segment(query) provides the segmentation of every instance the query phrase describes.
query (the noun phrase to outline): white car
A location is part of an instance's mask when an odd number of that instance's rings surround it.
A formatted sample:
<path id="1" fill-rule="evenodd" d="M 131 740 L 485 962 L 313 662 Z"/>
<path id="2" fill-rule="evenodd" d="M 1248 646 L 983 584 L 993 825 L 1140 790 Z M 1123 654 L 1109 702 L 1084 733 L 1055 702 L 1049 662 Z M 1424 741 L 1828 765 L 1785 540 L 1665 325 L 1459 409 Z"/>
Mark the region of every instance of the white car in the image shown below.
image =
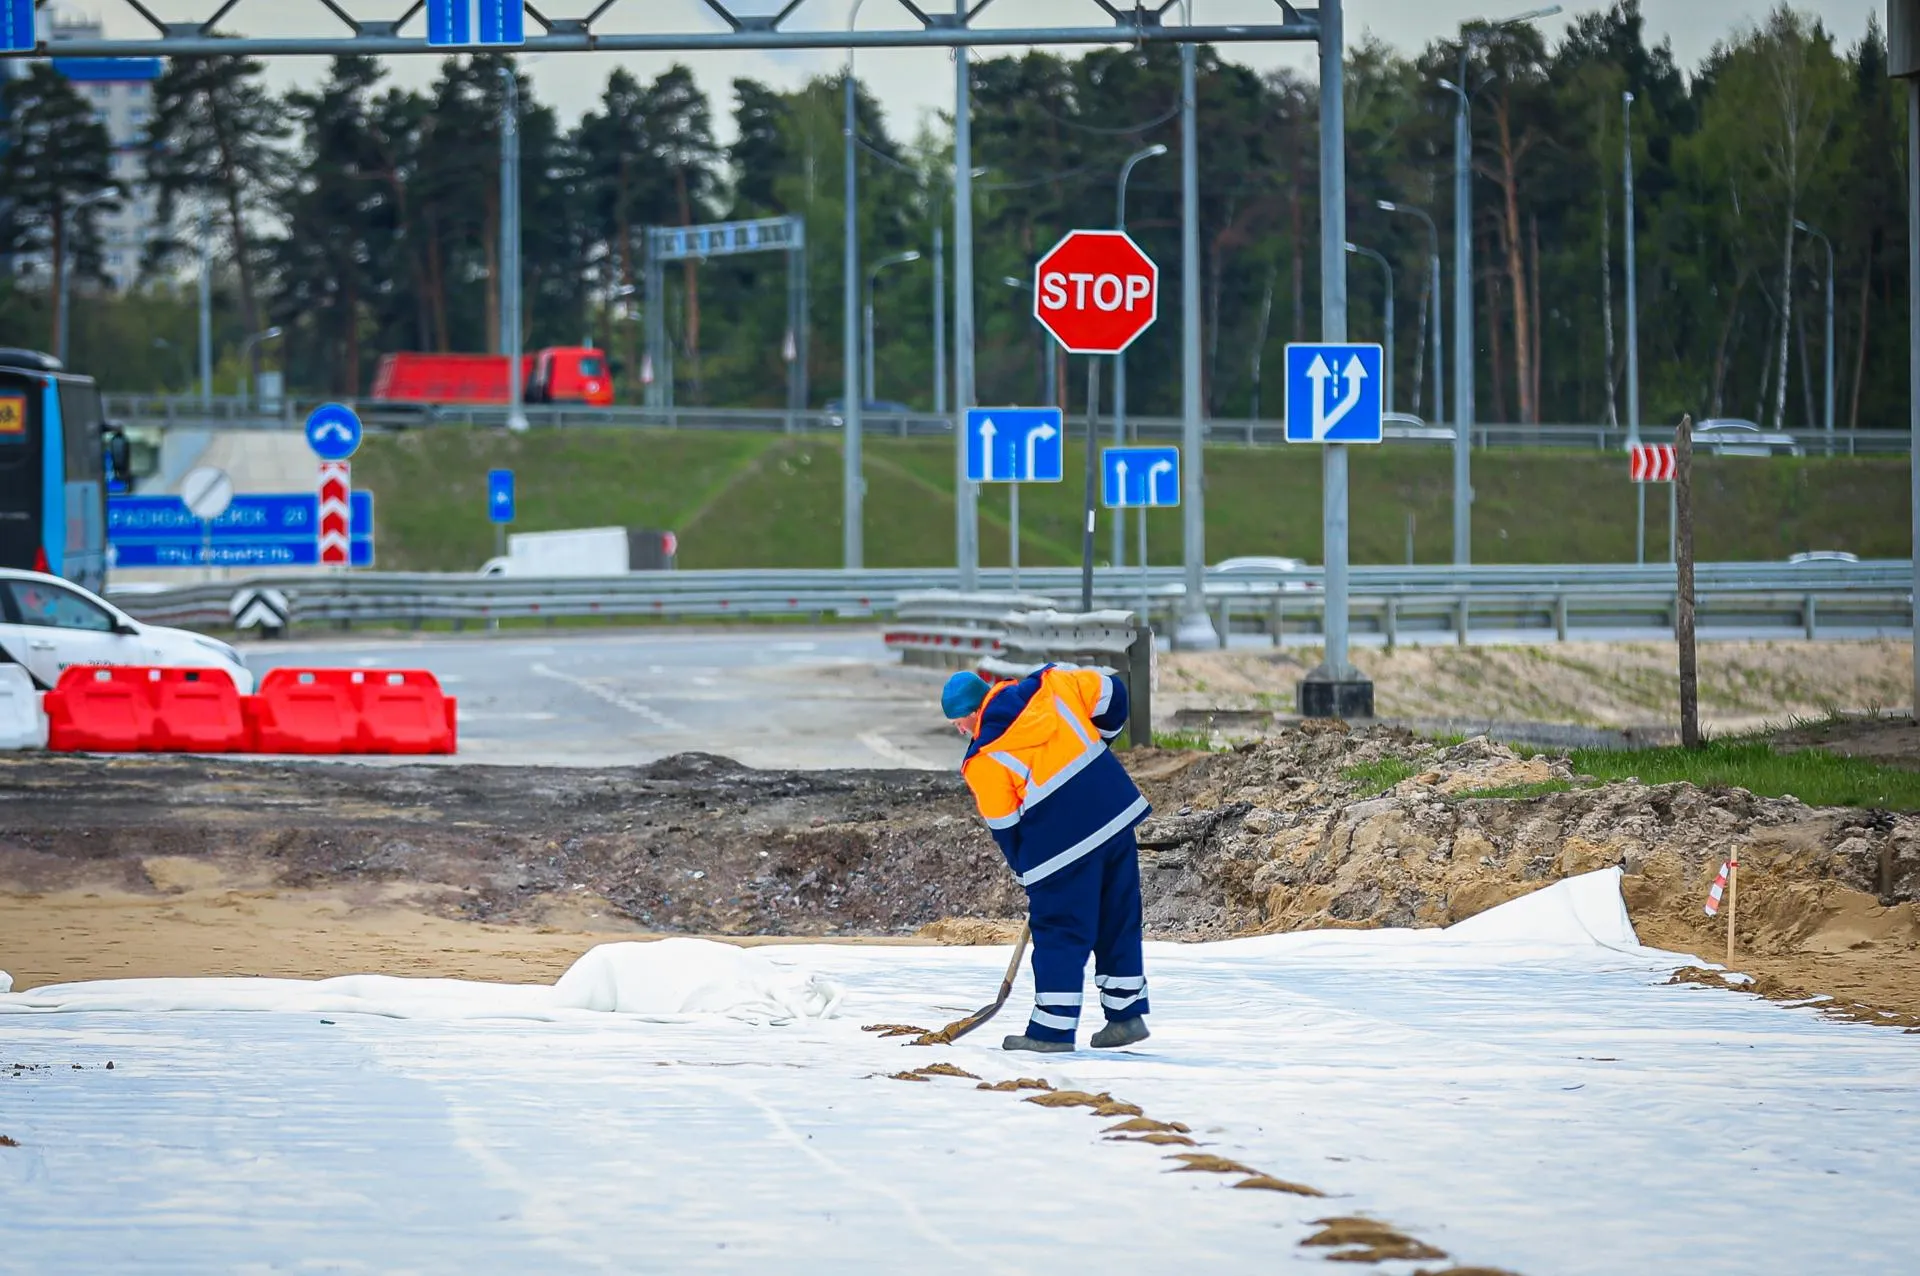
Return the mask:
<path id="1" fill-rule="evenodd" d="M 61 578 L 24 570 L 0 569 L 0 662 L 22 665 L 40 688 L 52 688 L 65 668 L 76 665 L 134 665 L 221 669 L 229 673 L 241 695 L 252 694 L 255 679 L 237 651 L 228 644 L 190 631 L 141 623 L 90 592 Z"/>
<path id="2" fill-rule="evenodd" d="M 1694 427 L 1694 442 L 1699 449 L 1723 456 L 1744 456 L 1767 457 L 1779 455 L 1797 456 L 1803 454 L 1803 449 L 1791 435 L 1766 431 L 1752 421 L 1736 418 L 1706 419 Z"/>
<path id="3" fill-rule="evenodd" d="M 1225 559 L 1211 566 L 1208 571 L 1216 578 L 1241 579 L 1261 581 L 1277 578 L 1282 592 L 1302 592 L 1317 588 L 1317 583 L 1288 578 L 1306 569 L 1307 565 L 1302 559 L 1276 556 L 1244 556 Z"/>

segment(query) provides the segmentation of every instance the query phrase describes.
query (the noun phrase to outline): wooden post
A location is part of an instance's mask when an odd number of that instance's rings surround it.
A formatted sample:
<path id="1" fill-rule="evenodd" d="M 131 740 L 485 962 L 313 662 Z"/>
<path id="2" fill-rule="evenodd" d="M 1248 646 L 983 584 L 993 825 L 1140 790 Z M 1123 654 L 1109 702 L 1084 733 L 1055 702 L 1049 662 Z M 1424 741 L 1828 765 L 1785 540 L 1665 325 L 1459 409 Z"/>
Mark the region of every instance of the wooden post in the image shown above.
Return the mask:
<path id="1" fill-rule="evenodd" d="M 1728 865 L 1726 957 L 1727 963 L 1731 964 L 1734 958 L 1735 940 L 1735 924 L 1737 909 L 1737 889 L 1738 869 L 1737 850 L 1730 856 Z"/>
<path id="2" fill-rule="evenodd" d="M 1689 416 L 1684 416 L 1676 431 L 1675 451 L 1676 469 L 1674 478 L 1677 521 L 1677 573 L 1678 603 L 1675 626 L 1678 649 L 1681 738 L 1683 748 L 1700 749 L 1695 628 L 1694 569 L 1695 565 L 1691 476 L 1692 446 L 1691 442 L 1692 424 Z"/>

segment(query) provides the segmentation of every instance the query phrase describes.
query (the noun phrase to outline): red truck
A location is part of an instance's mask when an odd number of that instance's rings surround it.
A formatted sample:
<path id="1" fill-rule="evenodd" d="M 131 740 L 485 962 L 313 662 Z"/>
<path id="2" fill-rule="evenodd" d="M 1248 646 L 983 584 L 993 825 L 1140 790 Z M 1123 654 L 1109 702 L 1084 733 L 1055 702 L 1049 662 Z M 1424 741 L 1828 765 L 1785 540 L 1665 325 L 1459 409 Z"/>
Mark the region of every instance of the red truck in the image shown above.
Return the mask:
<path id="1" fill-rule="evenodd" d="M 504 404 L 508 401 L 510 365 L 505 355 L 393 353 L 381 357 L 370 397 L 383 402 L 464 405 Z M 588 347 L 551 347 L 528 354 L 523 358 L 523 399 L 529 403 L 565 403 L 612 406 L 615 392 L 604 352 Z"/>

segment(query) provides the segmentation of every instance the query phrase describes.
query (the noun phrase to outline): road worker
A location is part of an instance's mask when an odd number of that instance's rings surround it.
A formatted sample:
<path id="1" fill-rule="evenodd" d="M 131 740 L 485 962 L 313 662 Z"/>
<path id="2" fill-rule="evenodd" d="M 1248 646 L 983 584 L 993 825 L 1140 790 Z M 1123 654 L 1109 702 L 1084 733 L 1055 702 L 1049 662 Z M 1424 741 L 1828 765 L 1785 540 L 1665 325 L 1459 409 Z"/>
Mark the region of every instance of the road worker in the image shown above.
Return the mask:
<path id="1" fill-rule="evenodd" d="M 1086 959 L 1094 957 L 1094 982 L 1107 1023 L 1090 1040 L 1096 1048 L 1124 1046 L 1146 1039 L 1148 1003 L 1142 951 L 1142 906 L 1135 826 L 1149 814 L 1149 804 L 1106 744 L 1126 725 L 1129 699 L 1119 677 L 1096 670 L 1050 664 L 1022 679 L 990 683 L 974 672 L 956 673 L 943 687 L 942 712 L 970 741 L 961 768 L 981 814 L 1029 898 L 1035 1002 L 1026 1033 L 1006 1037 L 1003 1048 L 1050 1053 L 1072 1051 L 1083 999 Z"/>

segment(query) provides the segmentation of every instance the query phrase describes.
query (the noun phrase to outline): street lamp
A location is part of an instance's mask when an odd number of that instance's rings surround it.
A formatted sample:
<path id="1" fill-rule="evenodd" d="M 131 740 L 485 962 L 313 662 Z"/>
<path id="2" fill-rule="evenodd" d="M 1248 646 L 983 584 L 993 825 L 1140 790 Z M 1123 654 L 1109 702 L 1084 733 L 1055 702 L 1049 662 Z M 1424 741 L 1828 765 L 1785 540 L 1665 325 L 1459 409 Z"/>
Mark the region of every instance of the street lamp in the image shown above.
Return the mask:
<path id="1" fill-rule="evenodd" d="M 109 188 L 100 190 L 79 199 L 66 207 L 62 215 L 62 222 L 59 284 L 60 294 L 60 317 L 56 355 L 64 367 L 69 360 L 70 309 L 73 246 L 72 239 L 73 215 L 83 209 L 117 197 L 119 193 L 117 189 Z"/>
<path id="2" fill-rule="evenodd" d="M 1345 252 L 1366 257 L 1379 263 L 1385 274 L 1385 296 L 1384 313 L 1385 335 L 1384 347 L 1385 367 L 1383 379 L 1383 395 L 1386 412 L 1392 413 L 1394 408 L 1395 330 L 1395 298 L 1394 275 L 1390 261 L 1378 251 L 1346 241 Z"/>
<path id="3" fill-rule="evenodd" d="M 1058 405 L 1057 380 L 1057 362 L 1050 335 L 1043 325 L 1038 324 L 1037 317 L 1035 322 L 1040 340 L 1040 346 L 1044 402 L 1049 406 Z M 1004 276 L 1001 281 L 1006 287 L 1031 293 L 1033 286 L 1030 281 L 1014 276 Z"/>
<path id="4" fill-rule="evenodd" d="M 1126 192 L 1132 170 L 1140 161 L 1168 154 L 1168 146 L 1157 143 L 1132 153 L 1123 163 L 1118 176 L 1116 198 L 1116 229 L 1124 232 L 1126 228 Z M 1113 439 L 1115 446 L 1124 446 L 1126 438 L 1126 355 L 1123 351 L 1113 356 L 1114 404 Z M 1111 528 L 1111 563 L 1116 568 L 1124 566 L 1124 516 L 1116 511 Z M 1145 540 L 1145 512 L 1143 507 L 1137 515 L 1140 539 Z"/>
<path id="5" fill-rule="evenodd" d="M 1824 429 L 1828 436 L 1828 450 L 1831 455 L 1835 425 L 1834 328 L 1834 306 L 1835 264 L 1833 246 L 1827 236 L 1804 221 L 1796 219 L 1794 223 L 1795 228 L 1820 240 L 1826 249 L 1827 267 L 1825 285 L 1825 358 Z"/>
<path id="6" fill-rule="evenodd" d="M 1417 216 L 1427 227 L 1430 243 L 1429 266 L 1430 278 L 1430 319 L 1432 327 L 1431 346 L 1435 386 L 1433 402 L 1435 423 L 1445 422 L 1444 396 L 1441 279 L 1438 232 L 1433 219 L 1424 209 L 1383 199 L 1376 202 L 1381 211 Z"/>
<path id="7" fill-rule="evenodd" d="M 1455 123 L 1455 343 L 1454 563 L 1463 567 L 1471 562 L 1471 509 L 1470 444 L 1474 410 L 1474 322 L 1472 296 L 1470 98 L 1466 85 L 1473 32 L 1460 41 L 1458 81 L 1439 79 L 1438 86 L 1457 95 L 1459 105 Z M 1494 29 L 1509 28 L 1561 13 L 1560 4 L 1533 9 L 1489 25 Z"/>
<path id="8" fill-rule="evenodd" d="M 859 251 L 857 237 L 856 112 L 855 49 L 849 44 L 843 88 L 844 190 L 843 243 L 843 402 L 844 424 L 843 457 L 843 567 L 855 570 L 863 565 L 863 438 L 859 312 Z M 846 22 L 851 34 L 864 0 L 854 0 Z"/>
<path id="9" fill-rule="evenodd" d="M 240 350 L 241 375 L 243 379 L 242 390 L 242 409 L 249 410 L 252 406 L 252 385 L 250 360 L 253 349 L 263 342 L 279 339 L 283 334 L 282 327 L 272 326 L 262 331 L 248 336 L 242 343 Z"/>
<path id="10" fill-rule="evenodd" d="M 875 393 L 874 290 L 878 274 L 890 266 L 918 261 L 921 257 L 920 252 L 911 250 L 881 258 L 868 273 L 864 309 L 864 357 L 865 367 L 864 386 L 866 398 L 871 401 L 877 397 Z"/>
<path id="11" fill-rule="evenodd" d="M 501 282 L 498 289 L 500 312 L 500 346 L 508 361 L 508 398 L 506 424 L 509 431 L 522 432 L 529 428 L 524 406 L 523 364 L 521 230 L 519 107 L 517 72 L 511 65 L 498 68 L 504 89 L 500 125 Z"/>

